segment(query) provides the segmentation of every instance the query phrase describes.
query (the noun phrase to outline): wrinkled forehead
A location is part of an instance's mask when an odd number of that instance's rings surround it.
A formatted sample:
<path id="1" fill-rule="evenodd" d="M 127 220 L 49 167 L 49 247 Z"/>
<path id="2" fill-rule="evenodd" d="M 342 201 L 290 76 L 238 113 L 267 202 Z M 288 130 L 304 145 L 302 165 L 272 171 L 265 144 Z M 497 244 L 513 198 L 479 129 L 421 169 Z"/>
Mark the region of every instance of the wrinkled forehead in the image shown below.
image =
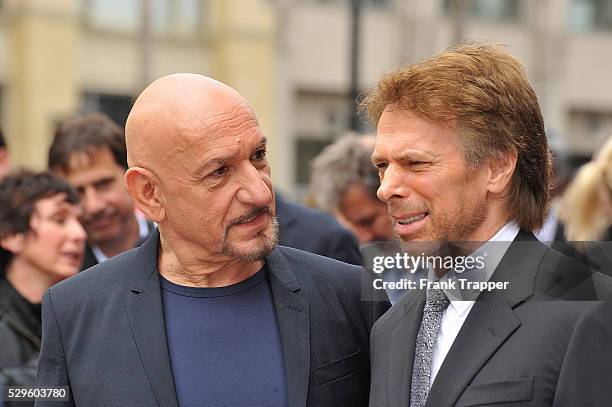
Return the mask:
<path id="1" fill-rule="evenodd" d="M 163 151 L 174 151 L 175 153 L 190 152 L 190 148 L 199 148 L 201 153 L 221 143 L 225 146 L 230 138 L 232 142 L 245 139 L 254 132 L 259 132 L 259 123 L 251 107 L 246 103 L 236 103 L 223 109 L 219 107 L 212 109 L 186 109 L 176 113 L 169 118 L 169 122 L 165 127 L 164 137 L 156 138 Z"/>
<path id="2" fill-rule="evenodd" d="M 128 156 L 132 161 L 153 166 L 161 159 L 166 161 L 169 155 L 184 154 L 189 152 L 196 144 L 198 149 L 205 148 L 206 143 L 228 135 L 239 135 L 253 128 L 258 128 L 258 122 L 252 109 L 245 100 L 238 95 L 227 94 L 214 98 L 207 96 L 192 98 L 187 100 L 167 99 L 150 103 L 141 103 L 128 121 L 127 131 L 128 151 Z"/>
<path id="3" fill-rule="evenodd" d="M 206 135 L 214 139 L 215 137 L 228 132 L 235 132 L 240 134 L 242 129 L 250 128 L 259 126 L 258 121 L 251 107 L 245 102 L 239 102 L 222 109 L 215 109 L 215 111 L 205 112 L 201 117 L 199 133 Z"/>
<path id="4" fill-rule="evenodd" d="M 192 173 L 209 161 L 216 162 L 224 162 L 241 157 L 249 157 L 265 140 L 260 130 L 256 115 L 247 103 L 236 103 L 228 109 L 216 109 L 212 111 L 199 112 L 195 110 L 184 111 L 175 115 L 171 119 L 174 123 L 165 127 L 162 137 L 154 137 L 155 142 L 143 146 L 147 149 L 147 166 L 161 176 L 177 176 L 184 173 Z"/>

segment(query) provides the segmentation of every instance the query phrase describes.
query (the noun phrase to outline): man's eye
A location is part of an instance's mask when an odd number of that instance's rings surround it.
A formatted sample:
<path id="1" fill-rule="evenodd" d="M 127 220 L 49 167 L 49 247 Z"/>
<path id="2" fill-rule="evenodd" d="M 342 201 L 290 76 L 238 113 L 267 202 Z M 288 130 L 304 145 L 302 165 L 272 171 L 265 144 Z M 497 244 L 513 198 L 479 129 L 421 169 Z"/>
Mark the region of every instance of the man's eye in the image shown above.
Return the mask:
<path id="1" fill-rule="evenodd" d="M 224 175 L 227 171 L 227 167 L 225 166 L 221 166 L 223 167 L 220 167 L 211 173 L 210 175 L 214 177 L 220 177 Z"/>
<path id="2" fill-rule="evenodd" d="M 357 224 L 363 227 L 371 226 L 373 224 L 374 220 L 371 216 L 370 218 L 361 219 L 357 221 Z"/>
<path id="3" fill-rule="evenodd" d="M 94 188 L 97 190 L 103 190 L 108 188 L 113 184 L 114 180 L 114 179 L 110 178 L 112 179 L 104 179 L 99 181 L 94 184 Z"/>
<path id="4" fill-rule="evenodd" d="M 58 216 L 60 215 L 51 217 L 51 221 L 59 225 L 63 225 L 66 223 L 67 219 L 67 217 L 65 216 Z"/>
<path id="5" fill-rule="evenodd" d="M 261 150 L 256 151 L 253 155 L 251 159 L 255 161 L 262 161 L 266 156 L 266 151 L 265 149 L 261 149 Z"/>
<path id="6" fill-rule="evenodd" d="M 384 170 L 388 165 L 387 163 L 379 163 L 375 165 L 377 166 L 376 167 L 380 170 Z"/>

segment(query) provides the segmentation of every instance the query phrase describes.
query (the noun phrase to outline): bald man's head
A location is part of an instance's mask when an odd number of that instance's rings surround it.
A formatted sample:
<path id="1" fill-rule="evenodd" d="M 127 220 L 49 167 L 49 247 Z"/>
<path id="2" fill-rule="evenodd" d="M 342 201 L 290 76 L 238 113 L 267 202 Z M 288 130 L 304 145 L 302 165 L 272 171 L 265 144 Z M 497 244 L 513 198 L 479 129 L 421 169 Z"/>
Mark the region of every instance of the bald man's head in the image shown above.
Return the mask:
<path id="1" fill-rule="evenodd" d="M 244 98 L 230 87 L 205 76 L 190 74 L 178 74 L 163 77 L 146 88 L 136 101 L 126 124 L 126 142 L 129 168 L 125 178 L 127 189 L 139 208 L 151 219 L 158 223 L 162 241 L 166 241 L 165 247 L 173 247 L 178 256 L 192 263 L 201 263 L 202 256 L 215 259 L 239 259 L 243 261 L 258 261 L 272 249 L 277 240 L 274 213 L 274 199 L 269 166 L 266 156 L 266 142 L 253 111 Z"/>
<path id="2" fill-rule="evenodd" d="M 128 165 L 156 168 L 158 163 L 168 158 L 168 154 L 177 152 L 173 150 L 181 145 L 181 138 L 192 136 L 192 130 L 202 135 L 202 132 L 214 131 L 215 126 L 231 120 L 233 115 L 238 115 L 240 110 L 245 110 L 256 122 L 256 117 L 245 99 L 234 89 L 214 79 L 199 74 L 182 73 L 165 76 L 153 82 L 138 97 L 128 117 L 126 125 L 126 138 Z"/>

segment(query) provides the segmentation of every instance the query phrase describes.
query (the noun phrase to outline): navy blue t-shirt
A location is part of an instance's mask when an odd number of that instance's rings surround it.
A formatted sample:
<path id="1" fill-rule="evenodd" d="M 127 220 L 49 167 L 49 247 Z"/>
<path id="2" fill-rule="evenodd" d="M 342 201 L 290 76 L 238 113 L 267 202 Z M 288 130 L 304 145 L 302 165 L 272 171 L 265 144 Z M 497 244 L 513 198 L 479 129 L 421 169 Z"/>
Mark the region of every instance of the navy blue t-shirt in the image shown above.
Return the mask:
<path id="1" fill-rule="evenodd" d="M 271 291 L 265 267 L 248 279 L 230 286 L 217 288 L 198 288 L 181 286 L 161 278 L 162 296 L 170 358 L 179 406 L 286 407 L 288 403 L 285 369 L 279 330 Z"/>

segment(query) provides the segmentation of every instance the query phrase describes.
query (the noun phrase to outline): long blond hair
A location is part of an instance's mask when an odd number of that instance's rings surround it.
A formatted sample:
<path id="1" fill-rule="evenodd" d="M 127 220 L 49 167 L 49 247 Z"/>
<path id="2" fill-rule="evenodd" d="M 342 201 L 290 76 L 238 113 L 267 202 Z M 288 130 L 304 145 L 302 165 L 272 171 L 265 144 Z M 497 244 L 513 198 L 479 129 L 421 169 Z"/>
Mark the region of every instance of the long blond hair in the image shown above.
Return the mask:
<path id="1" fill-rule="evenodd" d="M 609 136 L 603 147 L 592 161 L 582 166 L 564 195 L 560 210 L 560 218 L 565 223 L 566 231 L 566 238 L 571 241 L 581 241 L 601 239 L 608 228 L 612 223 L 612 136 Z"/>

